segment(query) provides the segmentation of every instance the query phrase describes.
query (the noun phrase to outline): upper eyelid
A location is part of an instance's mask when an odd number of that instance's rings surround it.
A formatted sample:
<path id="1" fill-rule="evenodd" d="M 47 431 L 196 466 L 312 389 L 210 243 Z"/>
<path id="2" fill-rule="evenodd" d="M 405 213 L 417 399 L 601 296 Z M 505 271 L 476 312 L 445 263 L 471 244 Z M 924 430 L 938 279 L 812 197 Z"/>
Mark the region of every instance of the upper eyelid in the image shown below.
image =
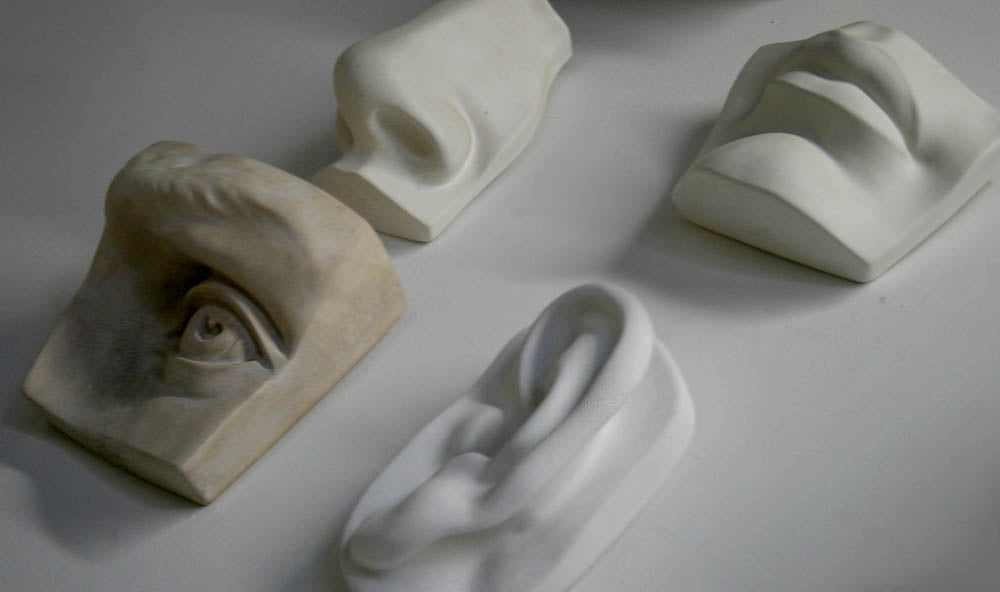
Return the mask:
<path id="1" fill-rule="evenodd" d="M 195 309 L 205 303 L 223 303 L 242 321 L 249 332 L 263 358 L 262 362 L 273 369 L 281 366 L 288 360 L 282 341 L 269 317 L 249 298 L 241 290 L 214 276 L 193 287 L 184 298 L 184 308 Z"/>

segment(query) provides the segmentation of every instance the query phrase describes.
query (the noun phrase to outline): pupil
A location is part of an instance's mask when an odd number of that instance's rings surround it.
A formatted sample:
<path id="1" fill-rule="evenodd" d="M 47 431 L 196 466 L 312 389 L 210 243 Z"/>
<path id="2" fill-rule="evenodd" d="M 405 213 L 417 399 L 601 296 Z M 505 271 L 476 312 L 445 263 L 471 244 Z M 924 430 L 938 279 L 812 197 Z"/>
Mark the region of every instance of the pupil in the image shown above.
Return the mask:
<path id="1" fill-rule="evenodd" d="M 202 326 L 199 332 L 201 337 L 208 339 L 218 336 L 223 331 L 223 326 L 221 322 L 215 319 L 211 315 L 206 315 L 203 319 Z"/>

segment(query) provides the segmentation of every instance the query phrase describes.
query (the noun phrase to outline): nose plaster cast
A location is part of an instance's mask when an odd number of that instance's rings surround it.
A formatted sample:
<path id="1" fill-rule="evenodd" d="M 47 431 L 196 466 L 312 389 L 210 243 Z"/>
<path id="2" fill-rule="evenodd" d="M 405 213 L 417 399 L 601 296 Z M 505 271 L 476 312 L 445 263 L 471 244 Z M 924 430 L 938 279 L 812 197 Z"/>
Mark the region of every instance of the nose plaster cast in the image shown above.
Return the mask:
<path id="1" fill-rule="evenodd" d="M 799 41 L 764 46 L 751 57 L 734 84 L 720 116 L 694 163 L 678 182 L 672 196 L 679 211 L 696 224 L 798 262 L 862 283 L 878 277 L 939 227 L 1000 170 L 1000 114 L 959 81 L 914 41 L 895 29 L 863 21 Z"/>
<path id="2" fill-rule="evenodd" d="M 646 311 L 636 299 L 620 288 L 585 284 L 555 300 L 532 325 L 511 340 L 477 383 L 461 398 L 428 424 L 372 483 L 349 518 L 341 543 L 341 563 L 353 592 L 556 592 L 567 589 L 614 542 L 661 484 L 691 438 L 695 414 L 682 376 L 664 346 L 656 338 Z"/>
<path id="3" fill-rule="evenodd" d="M 372 228 L 351 210 L 308 183 L 265 164 L 234 155 L 217 154 L 189 144 L 162 141 L 137 154 L 116 176 L 107 193 L 105 229 L 89 274 L 28 373 L 22 388 L 54 425 L 96 453 L 150 481 L 202 504 L 212 501 L 328 391 L 393 325 L 404 309 L 404 296 L 389 259 Z"/>
<path id="4" fill-rule="evenodd" d="M 348 48 L 335 64 L 334 89 L 338 104 L 336 134 L 344 157 L 317 173 L 312 180 L 365 217 L 379 231 L 417 241 L 430 241 L 439 235 L 455 217 L 524 150 L 539 124 L 552 80 L 571 55 L 570 32 L 546 0 L 444 0 L 408 23 Z"/>

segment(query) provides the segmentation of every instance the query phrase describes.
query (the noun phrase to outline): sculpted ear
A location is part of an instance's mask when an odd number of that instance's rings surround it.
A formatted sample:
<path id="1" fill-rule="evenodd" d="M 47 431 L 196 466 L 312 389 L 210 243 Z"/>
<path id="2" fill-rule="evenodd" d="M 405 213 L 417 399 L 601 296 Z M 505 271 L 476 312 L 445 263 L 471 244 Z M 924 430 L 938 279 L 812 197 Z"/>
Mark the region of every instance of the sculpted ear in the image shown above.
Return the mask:
<path id="1" fill-rule="evenodd" d="M 515 336 L 472 389 L 423 429 L 371 485 L 350 517 L 342 542 L 342 561 L 346 577 L 355 592 L 373 590 L 493 591 L 498 590 L 561 590 L 573 582 L 615 540 L 658 487 L 692 435 L 693 413 L 687 390 L 667 351 L 654 337 L 648 316 L 639 302 L 624 291 L 609 286 L 587 285 L 568 292 L 551 304 L 531 327 Z"/>

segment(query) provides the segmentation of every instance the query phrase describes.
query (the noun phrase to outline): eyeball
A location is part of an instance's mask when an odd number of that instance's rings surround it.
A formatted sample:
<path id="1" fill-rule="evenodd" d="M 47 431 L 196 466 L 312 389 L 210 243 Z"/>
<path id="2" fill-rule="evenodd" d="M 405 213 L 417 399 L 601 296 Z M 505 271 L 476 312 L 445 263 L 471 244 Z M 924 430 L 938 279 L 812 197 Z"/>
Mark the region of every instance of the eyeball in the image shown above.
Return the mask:
<path id="1" fill-rule="evenodd" d="M 205 304 L 196 310 L 189 320 L 181 337 L 177 352 L 180 356 L 192 360 L 223 363 L 238 363 L 260 359 L 260 355 L 254 339 L 238 316 L 227 308 L 216 304 Z"/>
<path id="2" fill-rule="evenodd" d="M 221 364 L 232 364 L 255 361 L 267 368 L 274 369 L 283 364 L 287 357 L 278 334 L 267 315 L 241 290 L 214 276 L 193 287 L 184 298 L 184 305 L 192 311 L 183 330 L 176 353 L 178 357 L 191 361 Z"/>
<path id="3" fill-rule="evenodd" d="M 212 398 L 251 391 L 271 377 L 288 360 L 281 339 L 266 313 L 239 288 L 220 277 L 213 276 L 192 288 L 183 299 L 183 306 L 188 312 L 175 349 L 166 356 L 163 369 L 163 381 L 179 396 L 199 398 Z"/>

